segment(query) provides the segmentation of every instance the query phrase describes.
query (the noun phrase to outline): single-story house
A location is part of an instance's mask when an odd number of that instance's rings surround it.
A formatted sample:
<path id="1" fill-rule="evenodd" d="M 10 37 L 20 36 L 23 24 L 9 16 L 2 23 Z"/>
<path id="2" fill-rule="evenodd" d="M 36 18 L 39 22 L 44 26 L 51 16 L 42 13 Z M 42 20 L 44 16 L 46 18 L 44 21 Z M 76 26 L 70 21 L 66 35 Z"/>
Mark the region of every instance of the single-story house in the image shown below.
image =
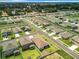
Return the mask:
<path id="1" fill-rule="evenodd" d="M 54 23 L 58 23 L 58 24 L 62 23 L 62 20 L 56 18 L 51 21 Z"/>
<path id="2" fill-rule="evenodd" d="M 12 29 L 14 33 L 18 33 L 21 32 L 21 28 L 19 27 L 14 27 L 16 28 L 12 28 Z"/>
<path id="3" fill-rule="evenodd" d="M 22 27 L 22 29 L 24 32 L 32 30 L 27 26 L 24 27 Z"/>
<path id="4" fill-rule="evenodd" d="M 59 36 L 65 39 L 67 39 L 73 36 L 73 34 L 66 31 L 67 32 L 62 32 L 58 34 Z"/>
<path id="5" fill-rule="evenodd" d="M 72 37 L 72 42 L 77 45 L 79 45 L 79 36 L 76 36 Z"/>
<path id="6" fill-rule="evenodd" d="M 53 32 L 57 34 L 64 31 L 63 30 L 63 29 L 60 28 L 55 26 L 53 26 L 49 28 L 49 32 Z"/>
<path id="7" fill-rule="evenodd" d="M 76 25 L 69 22 L 62 22 L 60 25 L 64 27 L 69 27 L 73 29 L 76 29 L 78 27 Z"/>
<path id="8" fill-rule="evenodd" d="M 2 33 L 2 37 L 6 37 L 10 35 L 11 35 L 11 29 L 4 29 L 0 32 Z"/>
<path id="9" fill-rule="evenodd" d="M 16 40 L 12 39 L 14 40 L 10 40 L 6 41 L 0 43 L 0 46 L 4 47 L 3 48 L 4 55 L 7 57 L 8 56 L 13 55 L 16 50 L 15 56 L 16 55 L 20 54 L 19 53 L 19 50 Z"/>
<path id="10" fill-rule="evenodd" d="M 24 37 L 19 38 L 20 46 L 21 44 L 22 48 L 23 51 L 29 48 L 29 46 L 33 44 L 33 42 L 28 38 L 24 36 Z"/>
<path id="11" fill-rule="evenodd" d="M 32 40 L 39 49 L 42 50 L 50 45 L 48 44 L 50 43 L 46 42 L 43 38 L 36 38 L 32 39 Z"/>

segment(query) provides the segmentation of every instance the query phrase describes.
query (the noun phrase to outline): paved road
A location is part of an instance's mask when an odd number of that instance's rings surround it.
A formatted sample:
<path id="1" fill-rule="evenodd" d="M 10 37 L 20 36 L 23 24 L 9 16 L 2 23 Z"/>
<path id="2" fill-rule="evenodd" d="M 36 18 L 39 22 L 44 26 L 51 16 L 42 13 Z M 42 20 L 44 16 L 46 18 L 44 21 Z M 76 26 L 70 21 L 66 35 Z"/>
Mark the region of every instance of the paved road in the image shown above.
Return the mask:
<path id="1" fill-rule="evenodd" d="M 59 48 L 61 48 L 65 51 L 76 59 L 79 59 L 79 54 L 74 51 L 73 51 L 69 49 L 65 46 L 58 40 L 54 39 L 47 34 L 42 31 L 38 29 L 40 31 L 38 32 L 44 35 L 50 39 L 57 44 Z"/>
<path id="2" fill-rule="evenodd" d="M 43 30 L 35 26 L 38 33 L 40 33 L 44 35 L 50 39 L 58 45 L 58 47 L 62 49 L 73 57 L 73 58 L 78 59 L 79 59 L 79 54 L 74 51 L 71 50 L 65 46 L 58 40 L 54 39 L 46 33 L 42 31 Z M 26 21 L 31 23 L 29 24 L 35 25 L 30 21 L 28 21 Z"/>

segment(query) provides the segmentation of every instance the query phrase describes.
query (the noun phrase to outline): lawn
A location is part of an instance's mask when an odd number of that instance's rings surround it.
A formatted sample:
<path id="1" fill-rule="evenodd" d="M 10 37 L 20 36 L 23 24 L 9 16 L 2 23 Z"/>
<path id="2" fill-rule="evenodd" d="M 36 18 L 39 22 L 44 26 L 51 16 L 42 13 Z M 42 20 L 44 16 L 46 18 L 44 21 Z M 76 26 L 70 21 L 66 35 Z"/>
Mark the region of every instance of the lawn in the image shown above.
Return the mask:
<path id="1" fill-rule="evenodd" d="M 15 36 L 13 32 L 12 34 L 7 37 L 10 39 L 15 38 Z"/>
<path id="2" fill-rule="evenodd" d="M 35 49 L 31 50 L 29 49 L 23 52 L 22 51 L 22 55 L 24 59 L 29 59 L 27 58 L 31 57 L 31 59 L 37 59 L 37 57 L 39 57 L 41 55 L 35 46 Z"/>
<path id="3" fill-rule="evenodd" d="M 18 34 L 20 34 L 20 36 L 22 36 L 26 33 L 22 31 Z"/>
<path id="4" fill-rule="evenodd" d="M 4 40 L 3 39 L 1 34 L 1 30 L 0 32 L 0 41 Z"/>
<path id="5" fill-rule="evenodd" d="M 14 59 L 14 56 L 9 56 L 11 57 L 5 58 L 6 59 Z"/>
<path id="6" fill-rule="evenodd" d="M 31 29 L 30 33 L 34 33 L 35 31 L 35 27 L 34 29 L 33 25 L 31 25 Z"/>
<path id="7" fill-rule="evenodd" d="M 15 55 L 5 58 L 6 59 L 22 59 L 21 54 L 17 56 L 13 56 Z"/>
<path id="8" fill-rule="evenodd" d="M 58 50 L 57 53 L 61 55 L 64 59 L 75 59 L 73 57 L 68 54 L 64 51 L 62 50 Z"/>
<path id="9" fill-rule="evenodd" d="M 60 39 L 61 41 L 69 46 L 72 46 L 73 43 L 72 42 L 70 39 Z"/>
<path id="10" fill-rule="evenodd" d="M 79 46 L 76 50 L 79 52 Z"/>
<path id="11" fill-rule="evenodd" d="M 73 15 L 75 16 L 70 15 L 72 16 L 65 16 L 69 19 L 72 20 L 79 19 L 79 15 L 77 16 Z"/>
<path id="12" fill-rule="evenodd" d="M 15 59 L 22 59 L 22 56 L 20 55 L 16 56 L 15 55 Z"/>

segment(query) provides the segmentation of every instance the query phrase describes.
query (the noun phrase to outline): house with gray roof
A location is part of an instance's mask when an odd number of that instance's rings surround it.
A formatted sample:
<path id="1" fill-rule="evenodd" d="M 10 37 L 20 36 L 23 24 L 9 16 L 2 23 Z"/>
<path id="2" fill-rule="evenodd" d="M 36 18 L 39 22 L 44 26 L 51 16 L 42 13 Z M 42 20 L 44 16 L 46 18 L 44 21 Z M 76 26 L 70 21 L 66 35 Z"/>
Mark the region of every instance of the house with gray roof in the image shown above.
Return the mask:
<path id="1" fill-rule="evenodd" d="M 72 42 L 77 45 L 79 45 L 79 36 L 76 36 L 72 37 Z"/>
<path id="2" fill-rule="evenodd" d="M 62 22 L 60 25 L 64 27 L 68 27 L 74 29 L 78 27 L 76 25 L 69 22 Z"/>
<path id="3" fill-rule="evenodd" d="M 23 51 L 29 48 L 29 46 L 33 44 L 33 43 L 30 39 L 25 36 L 20 38 L 19 37 L 19 41 Z"/>
<path id="4" fill-rule="evenodd" d="M 73 34 L 66 31 L 67 32 L 62 32 L 58 34 L 59 36 L 65 39 L 67 39 L 73 36 Z"/>
<path id="5" fill-rule="evenodd" d="M 53 32 L 57 34 L 64 31 L 63 30 L 63 29 L 60 28 L 55 26 L 56 25 L 49 27 L 49 31 L 48 29 L 49 32 Z"/>
<path id="6" fill-rule="evenodd" d="M 57 18 L 56 18 L 51 21 L 54 23 L 58 23 L 58 24 L 62 23 L 62 20 L 61 20 Z"/>
<path id="7" fill-rule="evenodd" d="M 0 43 L 0 46 L 4 47 L 3 48 L 4 55 L 7 56 L 13 55 L 15 51 L 18 51 L 14 54 L 18 54 L 19 52 L 19 50 L 16 40 L 12 39 L 14 40 L 10 40 L 6 41 Z"/>
<path id="8" fill-rule="evenodd" d="M 12 32 L 16 33 L 20 33 L 18 32 L 22 31 L 20 27 L 16 27 L 11 29 L 14 31 Z"/>

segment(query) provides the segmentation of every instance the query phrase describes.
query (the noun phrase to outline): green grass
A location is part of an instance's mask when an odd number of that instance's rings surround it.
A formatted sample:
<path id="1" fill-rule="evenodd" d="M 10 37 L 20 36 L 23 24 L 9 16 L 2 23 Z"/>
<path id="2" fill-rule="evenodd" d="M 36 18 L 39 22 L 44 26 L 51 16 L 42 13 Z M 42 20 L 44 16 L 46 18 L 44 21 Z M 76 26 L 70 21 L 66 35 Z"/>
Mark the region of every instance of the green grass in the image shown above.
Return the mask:
<path id="1" fill-rule="evenodd" d="M 15 59 L 22 59 L 21 55 L 17 55 L 19 56 L 15 56 Z"/>
<path id="2" fill-rule="evenodd" d="M 19 34 L 22 36 L 25 34 L 22 30 Z"/>
<path id="3" fill-rule="evenodd" d="M 64 59 L 75 59 L 73 57 L 68 54 L 64 51 L 62 50 L 58 50 L 57 53 L 61 55 Z"/>
<path id="4" fill-rule="evenodd" d="M 79 52 L 79 46 L 76 50 Z"/>
<path id="5" fill-rule="evenodd" d="M 28 59 L 28 57 L 31 57 L 31 59 L 38 59 L 36 58 L 40 56 L 40 54 L 37 50 L 36 48 L 32 50 L 29 49 L 23 52 L 22 51 L 22 55 L 24 59 Z"/>
<path id="6" fill-rule="evenodd" d="M 21 56 L 22 55 L 14 56 L 15 55 L 11 56 L 4 59 L 22 59 Z"/>
<path id="7" fill-rule="evenodd" d="M 72 16 L 66 16 L 67 18 L 72 20 L 79 19 L 79 15 L 77 16 L 73 15 L 75 16 L 70 15 Z"/>
<path id="8" fill-rule="evenodd" d="M 60 39 L 61 41 L 69 46 L 72 46 L 72 41 L 69 39 Z"/>
<path id="9" fill-rule="evenodd" d="M 7 37 L 11 40 L 12 38 L 16 38 L 15 37 L 14 33 L 13 33 Z"/>
<path id="10" fill-rule="evenodd" d="M 4 58 L 7 59 L 14 59 L 14 56 L 9 56 L 11 57 Z"/>
<path id="11" fill-rule="evenodd" d="M 34 33 L 35 32 L 35 28 L 33 27 L 31 27 L 31 29 L 30 33 Z"/>
<path id="12" fill-rule="evenodd" d="M 2 41 L 3 40 L 2 35 L 0 30 L 0 41 Z"/>

